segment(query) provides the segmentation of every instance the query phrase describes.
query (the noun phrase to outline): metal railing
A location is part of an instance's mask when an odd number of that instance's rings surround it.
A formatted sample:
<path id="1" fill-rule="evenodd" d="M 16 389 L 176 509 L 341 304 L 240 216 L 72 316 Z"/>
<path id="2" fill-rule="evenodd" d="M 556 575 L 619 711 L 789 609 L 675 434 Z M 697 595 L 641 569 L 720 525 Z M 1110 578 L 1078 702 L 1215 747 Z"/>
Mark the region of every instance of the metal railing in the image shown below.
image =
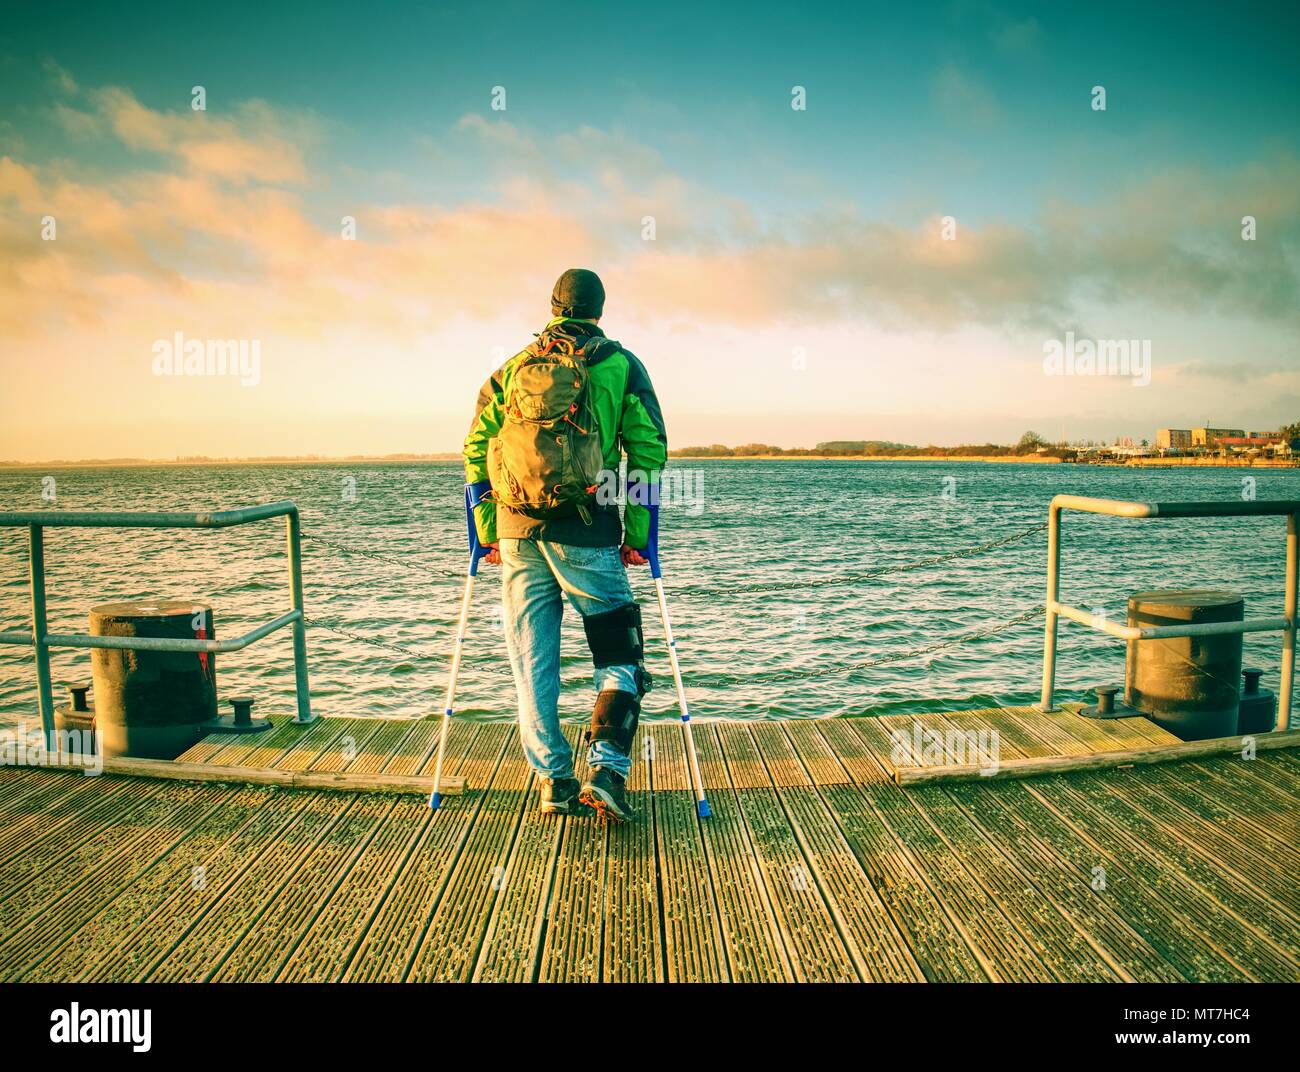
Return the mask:
<path id="1" fill-rule="evenodd" d="M 35 650 L 39 711 L 48 749 L 57 750 L 49 655 L 50 647 L 129 649 L 172 652 L 227 653 L 240 650 L 287 625 L 293 626 L 295 682 L 298 724 L 313 722 L 308 679 L 300 547 L 301 537 L 299 513 L 295 502 L 287 501 L 233 510 L 189 513 L 178 512 L 142 513 L 87 511 L 0 512 L 0 527 L 26 527 L 29 531 L 29 564 L 31 599 L 31 631 L 0 630 L 0 643 L 32 646 Z M 237 638 L 231 640 L 95 636 L 84 634 L 54 634 L 48 633 L 43 529 L 53 527 L 134 528 L 225 528 L 285 516 L 291 609 Z"/>
<path id="2" fill-rule="evenodd" d="M 1064 617 L 1125 641 L 1276 631 L 1283 633 L 1276 729 L 1285 730 L 1289 723 L 1292 695 L 1297 617 L 1298 566 L 1297 534 L 1300 529 L 1300 501 L 1145 503 L 1057 494 L 1049 506 L 1046 611 L 1041 710 L 1052 712 L 1058 619 Z M 1257 516 L 1283 516 L 1287 518 L 1284 616 L 1246 619 L 1238 622 L 1220 622 L 1170 626 L 1139 627 L 1118 624 L 1059 601 L 1059 577 L 1061 516 L 1065 509 L 1133 519 L 1159 519 Z"/>

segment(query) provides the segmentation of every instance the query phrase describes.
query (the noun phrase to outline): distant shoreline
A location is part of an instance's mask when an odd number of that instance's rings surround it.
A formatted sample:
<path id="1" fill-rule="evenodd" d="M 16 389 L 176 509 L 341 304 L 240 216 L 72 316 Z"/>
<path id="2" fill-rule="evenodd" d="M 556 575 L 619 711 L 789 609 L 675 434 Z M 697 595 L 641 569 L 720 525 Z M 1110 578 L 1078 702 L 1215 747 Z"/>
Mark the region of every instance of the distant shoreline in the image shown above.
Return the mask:
<path id="1" fill-rule="evenodd" d="M 790 462 L 806 461 L 907 463 L 914 462 L 1020 464 L 1031 465 L 1081 465 L 1110 468 L 1176 469 L 1189 468 L 1282 469 L 1300 468 L 1300 462 L 1268 459 L 1197 458 L 1135 458 L 1122 461 L 1075 461 L 1053 456 L 1011 455 L 882 454 L 876 455 L 810 454 L 684 455 L 670 453 L 669 463 L 767 461 Z M 27 463 L 10 461 L 0 462 L 0 471 L 206 467 L 239 466 L 247 467 L 302 466 L 373 466 L 403 464 L 420 465 L 460 461 L 459 453 L 419 455 L 321 457 L 317 456 L 213 459 L 123 459 L 59 460 Z"/>
<path id="2" fill-rule="evenodd" d="M 839 461 L 903 462 L 934 461 L 1042 464 L 1062 464 L 1063 458 L 1047 456 L 959 455 L 853 455 L 831 454 L 784 454 L 724 455 L 680 455 L 670 453 L 669 462 L 725 462 L 758 460 L 769 461 L 806 461 L 810 460 Z"/>
<path id="3" fill-rule="evenodd" d="M 34 462 L 0 461 L 0 470 L 174 467 L 228 466 L 323 465 L 372 465 L 422 463 L 457 461 L 462 457 L 459 453 L 328 457 L 322 456 L 227 458 L 143 459 L 128 458 L 118 459 L 56 460 Z"/>

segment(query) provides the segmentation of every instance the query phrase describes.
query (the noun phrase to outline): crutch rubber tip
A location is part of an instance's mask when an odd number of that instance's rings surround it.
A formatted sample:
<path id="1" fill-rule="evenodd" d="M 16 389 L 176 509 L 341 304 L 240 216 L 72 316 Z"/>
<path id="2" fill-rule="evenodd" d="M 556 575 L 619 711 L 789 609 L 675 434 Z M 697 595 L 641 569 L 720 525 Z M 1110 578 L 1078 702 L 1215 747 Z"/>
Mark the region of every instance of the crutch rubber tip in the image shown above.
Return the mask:
<path id="1" fill-rule="evenodd" d="M 712 814 L 708 801 L 705 799 L 701 799 L 697 805 L 697 813 L 700 818 L 709 818 Z"/>
<path id="2" fill-rule="evenodd" d="M 437 810 L 442 800 L 442 795 L 439 793 L 432 793 L 429 803 L 430 810 Z"/>

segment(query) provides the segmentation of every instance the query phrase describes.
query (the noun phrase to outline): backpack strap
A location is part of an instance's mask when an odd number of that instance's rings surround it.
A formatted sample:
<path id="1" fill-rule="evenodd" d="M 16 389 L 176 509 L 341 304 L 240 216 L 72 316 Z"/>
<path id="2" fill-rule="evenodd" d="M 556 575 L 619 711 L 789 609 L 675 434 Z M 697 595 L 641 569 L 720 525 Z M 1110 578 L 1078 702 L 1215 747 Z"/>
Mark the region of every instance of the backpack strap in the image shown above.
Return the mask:
<path id="1" fill-rule="evenodd" d="M 588 363 L 603 353 L 613 352 L 621 349 L 621 343 L 602 335 L 585 336 L 579 346 L 573 336 L 543 330 L 526 349 L 536 356 L 542 356 L 558 350 L 561 355 Z"/>
<path id="2" fill-rule="evenodd" d="M 574 357 L 580 357 L 588 363 L 603 353 L 614 352 L 622 348 L 620 343 L 605 336 L 589 336 Z"/>

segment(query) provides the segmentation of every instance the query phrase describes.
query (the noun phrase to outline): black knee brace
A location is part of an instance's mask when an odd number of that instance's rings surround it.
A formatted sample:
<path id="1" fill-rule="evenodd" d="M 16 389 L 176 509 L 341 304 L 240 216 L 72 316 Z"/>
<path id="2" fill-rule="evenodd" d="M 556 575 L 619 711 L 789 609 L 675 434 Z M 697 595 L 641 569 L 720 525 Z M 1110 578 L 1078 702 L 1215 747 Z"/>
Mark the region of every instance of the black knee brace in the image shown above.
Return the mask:
<path id="1" fill-rule="evenodd" d="M 595 668 L 628 665 L 635 666 L 638 697 L 648 692 L 652 686 L 651 676 L 644 666 L 644 645 L 640 606 L 633 602 L 599 614 L 583 617 L 584 626 Z"/>
<path id="2" fill-rule="evenodd" d="M 640 663 L 643 658 L 643 637 L 640 606 L 633 602 L 599 614 L 584 616 L 584 628 L 596 668 Z"/>
<path id="3" fill-rule="evenodd" d="M 593 710 L 591 728 L 587 735 L 588 741 L 604 741 L 611 744 L 622 753 L 629 756 L 639 720 L 640 703 L 637 695 L 621 690 L 603 690 L 598 694 Z"/>

